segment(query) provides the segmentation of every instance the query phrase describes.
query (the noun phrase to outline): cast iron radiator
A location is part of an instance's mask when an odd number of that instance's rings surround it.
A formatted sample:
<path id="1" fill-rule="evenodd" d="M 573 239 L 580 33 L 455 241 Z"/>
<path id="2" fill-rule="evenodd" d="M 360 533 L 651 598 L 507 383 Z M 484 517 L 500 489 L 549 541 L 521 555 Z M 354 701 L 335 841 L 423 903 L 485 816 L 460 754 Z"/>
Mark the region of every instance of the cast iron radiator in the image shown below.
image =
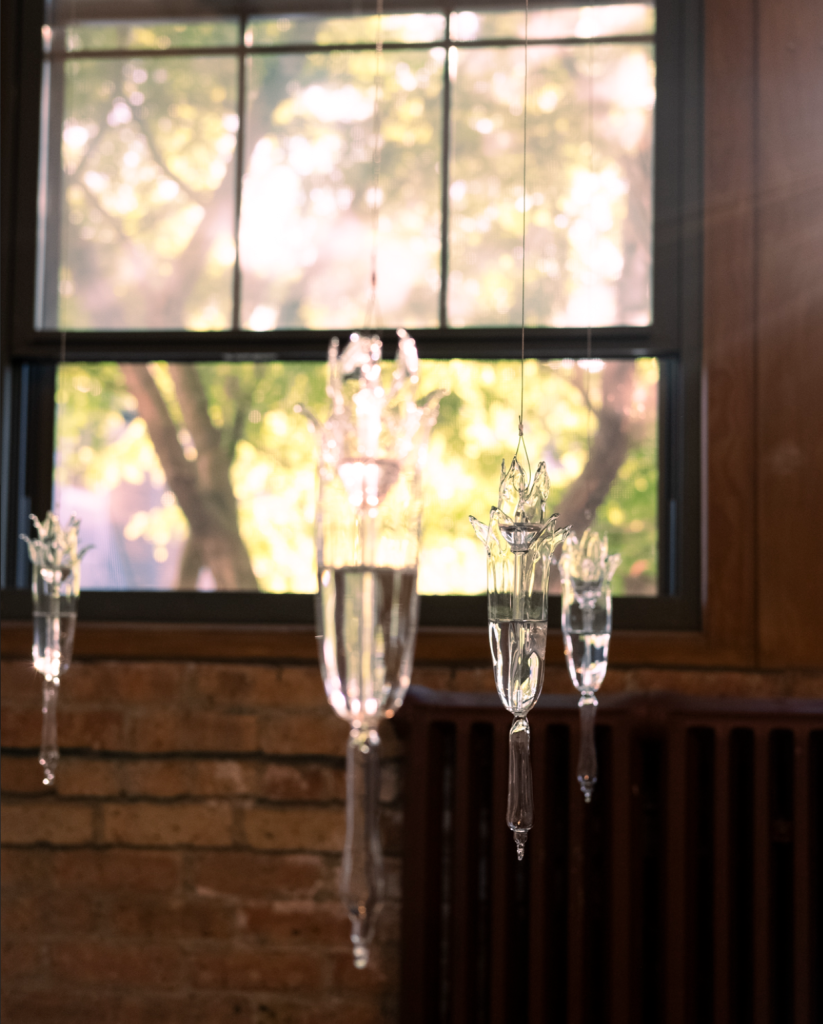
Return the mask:
<path id="1" fill-rule="evenodd" d="M 576 781 L 577 715 L 574 697 L 543 697 L 531 716 L 536 822 L 521 864 L 505 820 L 509 716 L 494 696 L 443 694 L 412 687 L 401 718 L 407 746 L 401 1001 L 402 1024 L 556 1024 L 808 1024 L 823 1021 L 823 701 L 704 700 L 639 696 L 602 699 L 598 715 L 599 779 L 592 804 L 585 806 Z"/>

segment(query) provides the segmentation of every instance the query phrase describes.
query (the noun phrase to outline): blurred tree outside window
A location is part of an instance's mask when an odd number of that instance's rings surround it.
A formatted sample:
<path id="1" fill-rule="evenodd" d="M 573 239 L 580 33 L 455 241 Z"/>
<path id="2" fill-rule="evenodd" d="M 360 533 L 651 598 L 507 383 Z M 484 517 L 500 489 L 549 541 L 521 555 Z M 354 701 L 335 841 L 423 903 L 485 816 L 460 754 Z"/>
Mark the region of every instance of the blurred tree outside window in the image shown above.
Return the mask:
<path id="1" fill-rule="evenodd" d="M 368 303 L 373 208 L 379 207 L 379 326 L 453 331 L 469 327 L 520 326 L 521 212 L 527 211 L 525 310 L 527 325 L 545 327 L 648 326 L 652 321 L 651 279 L 655 70 L 653 4 L 613 4 L 595 7 L 535 8 L 530 15 L 528 185 L 522 196 L 523 12 L 386 15 L 383 26 L 380 188 L 372 188 L 375 18 L 307 15 L 167 21 L 81 22 L 44 32 L 53 118 L 60 118 L 60 146 L 43 153 L 39 319 L 46 329 L 125 331 L 111 362 L 63 365 L 58 372 L 54 502 L 77 510 L 99 546 L 86 560 L 84 586 L 102 589 L 233 589 L 304 593 L 316 590 L 313 543 L 314 442 L 291 408 L 298 401 L 324 414 L 325 366 L 313 362 L 129 363 L 127 332 L 161 330 L 269 332 L 294 327 L 340 333 L 362 326 Z M 526 436 L 533 463 L 547 461 L 560 518 L 583 530 L 587 504 L 624 558 L 616 593 L 657 594 L 658 361 L 642 359 L 527 361 Z M 449 388 L 430 452 L 419 590 L 431 594 L 476 594 L 485 590 L 484 553 L 468 528 L 468 513 L 484 516 L 496 494 L 500 460 L 516 440 L 520 365 L 513 360 L 482 360 L 423 360 L 422 386 Z"/>

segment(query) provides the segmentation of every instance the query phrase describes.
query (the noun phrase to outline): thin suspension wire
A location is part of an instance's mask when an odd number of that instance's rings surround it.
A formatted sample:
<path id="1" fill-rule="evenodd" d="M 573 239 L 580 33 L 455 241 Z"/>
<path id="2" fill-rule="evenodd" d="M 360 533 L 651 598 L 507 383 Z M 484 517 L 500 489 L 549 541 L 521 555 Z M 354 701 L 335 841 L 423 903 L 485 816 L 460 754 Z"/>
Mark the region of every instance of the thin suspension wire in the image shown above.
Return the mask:
<path id="1" fill-rule="evenodd" d="M 381 123 L 380 106 L 382 87 L 382 63 L 383 41 L 382 34 L 383 0 L 376 0 L 376 14 L 377 18 L 376 29 L 373 125 L 373 136 L 374 140 L 372 162 L 372 228 L 370 298 L 366 319 L 366 326 L 377 326 L 378 309 L 377 294 L 377 274 L 379 231 L 379 197 L 381 153 L 380 140 Z"/>
<path id="2" fill-rule="evenodd" d="M 588 274 L 589 312 L 586 335 L 586 365 L 585 388 L 587 451 L 587 467 L 591 462 L 591 414 L 590 387 L 592 352 L 592 312 L 594 292 L 594 274 L 593 265 L 594 243 L 594 156 L 593 129 L 594 109 L 593 86 L 593 47 L 590 41 L 588 48 L 587 103 L 588 108 L 587 117 L 589 160 L 589 209 Z M 591 509 L 592 489 L 591 473 L 587 473 L 587 495 L 584 511 L 584 516 L 587 522 L 591 522 L 593 514 Z"/>
<path id="3" fill-rule="evenodd" d="M 63 422 L 66 386 L 65 375 L 67 339 L 66 331 L 62 330 L 60 334 L 60 352 L 57 373 L 56 425 L 55 434 L 59 446 L 59 440 L 61 436 L 61 430 Z M 55 513 L 59 519 L 61 508 L 61 501 L 62 487 L 53 488 L 53 500 Z"/>
<path id="4" fill-rule="evenodd" d="M 527 131 L 528 125 L 527 112 L 528 90 L 528 49 L 529 35 L 528 31 L 529 11 L 528 0 L 524 0 L 524 73 L 523 96 L 523 139 L 522 184 L 521 259 L 521 350 L 520 383 L 520 410 L 518 426 L 519 435 L 515 458 L 522 447 L 527 462 L 528 480 L 531 481 L 531 466 L 524 434 L 525 350 L 526 244 L 527 210 L 526 188 L 527 180 Z"/>

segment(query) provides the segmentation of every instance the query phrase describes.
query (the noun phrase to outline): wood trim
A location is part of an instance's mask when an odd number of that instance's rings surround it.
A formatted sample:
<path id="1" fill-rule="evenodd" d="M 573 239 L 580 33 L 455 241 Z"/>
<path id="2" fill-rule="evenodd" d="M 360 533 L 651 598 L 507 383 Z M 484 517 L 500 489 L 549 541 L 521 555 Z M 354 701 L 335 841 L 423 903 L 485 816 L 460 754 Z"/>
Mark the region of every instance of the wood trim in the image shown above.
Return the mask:
<path id="1" fill-rule="evenodd" d="M 755 125 L 755 14 L 753 0 L 715 0 L 705 5 L 704 216 L 704 321 L 702 403 L 703 426 L 702 447 L 704 651 L 732 653 L 736 662 L 754 664 L 756 636 L 755 487 L 755 400 L 754 377 L 755 273 L 754 155 Z"/>
<path id="2" fill-rule="evenodd" d="M 75 650 L 76 659 L 109 659 L 235 661 L 316 661 L 317 653 L 313 627 L 306 626 L 282 626 L 145 623 L 97 623 L 82 620 L 78 623 Z M 610 662 L 614 667 L 717 668 L 746 668 L 747 662 L 737 649 L 709 645 L 705 632 L 659 632 L 621 631 L 613 638 Z M 419 665 L 489 665 L 490 656 L 486 629 L 420 627 L 414 662 Z M 2 658 L 29 658 L 31 651 L 31 625 L 27 620 L 4 623 L 2 633 Z M 562 638 L 558 629 L 550 632 L 547 647 L 547 664 L 564 665 Z"/>
<path id="3" fill-rule="evenodd" d="M 823 664 L 820 636 L 823 619 L 823 535 L 819 527 L 823 496 L 823 404 L 819 395 L 823 378 L 823 132 L 820 127 L 823 102 L 823 4 L 818 0 L 783 0 L 775 4 L 759 1 L 758 67 L 757 214 L 758 305 L 757 310 L 757 508 L 760 526 L 757 544 L 759 657 L 764 666 L 812 667 Z"/>

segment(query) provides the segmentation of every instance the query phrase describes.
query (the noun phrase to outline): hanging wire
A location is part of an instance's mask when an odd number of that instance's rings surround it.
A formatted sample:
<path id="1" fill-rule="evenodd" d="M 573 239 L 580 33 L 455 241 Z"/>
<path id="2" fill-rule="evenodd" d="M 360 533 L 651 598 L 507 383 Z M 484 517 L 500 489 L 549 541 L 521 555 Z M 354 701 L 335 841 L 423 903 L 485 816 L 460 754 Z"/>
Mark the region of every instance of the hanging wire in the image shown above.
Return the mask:
<path id="1" fill-rule="evenodd" d="M 57 369 L 57 381 L 56 394 L 57 392 L 55 435 L 59 449 L 59 440 L 61 436 L 61 429 L 63 425 L 64 409 L 67 383 L 65 378 L 67 337 L 65 329 L 60 334 L 60 351 Z M 60 513 L 62 486 L 53 487 L 53 500 L 55 513 L 59 519 Z"/>
<path id="2" fill-rule="evenodd" d="M 377 292 L 377 276 L 379 225 L 379 196 L 381 161 L 380 135 L 381 127 L 380 105 L 382 89 L 382 63 L 383 41 L 382 34 L 383 0 L 376 0 L 376 28 L 373 129 L 372 182 L 371 190 L 372 198 L 372 227 L 370 299 L 366 317 L 366 326 L 377 326 L 378 311 Z"/>
<path id="3" fill-rule="evenodd" d="M 591 462 L 591 414 L 590 387 L 592 352 L 592 314 L 594 291 L 593 255 L 594 251 L 594 155 L 593 132 L 594 103 L 593 92 L 593 44 L 589 41 L 588 48 L 587 103 L 588 109 L 587 116 L 589 159 L 589 209 L 588 274 L 589 312 L 586 335 L 586 364 L 585 387 L 587 453 L 587 468 Z M 584 508 L 584 516 L 587 523 L 591 522 L 593 515 L 591 507 L 592 493 L 591 472 L 587 476 L 587 496 Z"/>
<path id="4" fill-rule="evenodd" d="M 528 71 L 529 9 L 528 0 L 524 0 L 524 74 L 523 97 L 523 140 L 522 181 L 521 260 L 521 350 L 520 383 L 520 409 L 518 425 L 518 442 L 514 459 L 522 448 L 526 459 L 529 483 L 531 479 L 531 467 L 524 434 L 524 395 L 525 373 L 525 309 L 526 287 L 525 279 L 526 267 L 526 242 L 527 208 L 526 188 L 527 178 L 527 111 L 528 89 Z"/>

